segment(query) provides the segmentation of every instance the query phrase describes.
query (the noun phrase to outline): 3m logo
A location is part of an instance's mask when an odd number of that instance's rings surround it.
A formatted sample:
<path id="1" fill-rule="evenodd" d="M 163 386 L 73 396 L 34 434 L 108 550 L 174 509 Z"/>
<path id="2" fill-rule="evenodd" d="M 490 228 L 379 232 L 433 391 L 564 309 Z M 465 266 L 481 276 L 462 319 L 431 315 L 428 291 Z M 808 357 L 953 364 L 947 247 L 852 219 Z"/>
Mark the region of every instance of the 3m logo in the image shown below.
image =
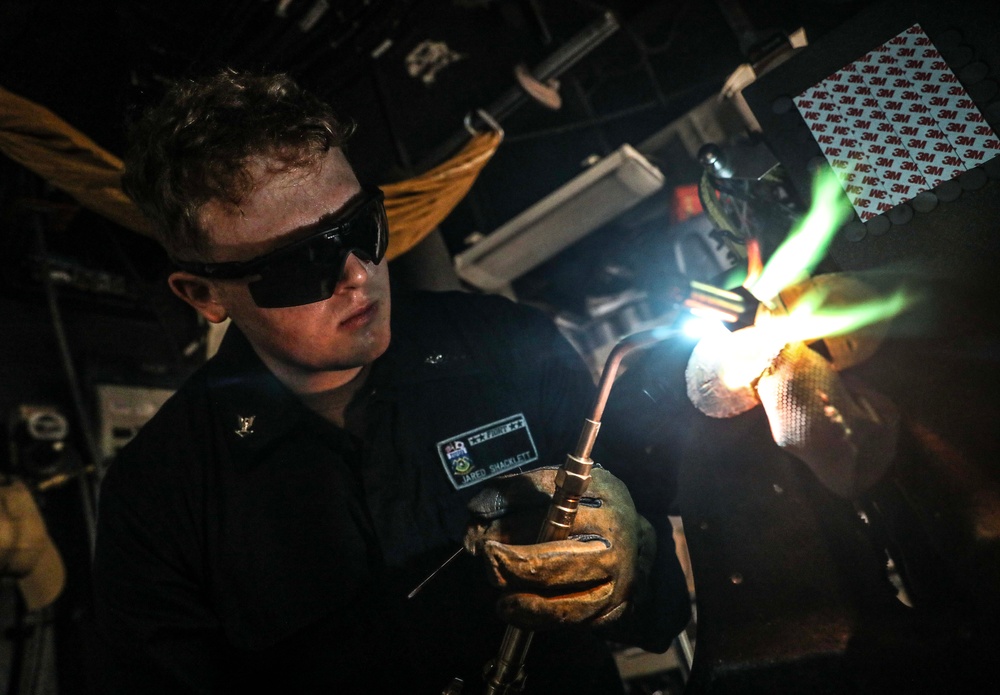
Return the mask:
<path id="1" fill-rule="evenodd" d="M 918 23 L 912 25 L 793 99 L 860 218 L 864 221 L 997 155 L 1000 150 L 1000 140 Z M 868 175 L 855 177 L 862 170 Z"/>

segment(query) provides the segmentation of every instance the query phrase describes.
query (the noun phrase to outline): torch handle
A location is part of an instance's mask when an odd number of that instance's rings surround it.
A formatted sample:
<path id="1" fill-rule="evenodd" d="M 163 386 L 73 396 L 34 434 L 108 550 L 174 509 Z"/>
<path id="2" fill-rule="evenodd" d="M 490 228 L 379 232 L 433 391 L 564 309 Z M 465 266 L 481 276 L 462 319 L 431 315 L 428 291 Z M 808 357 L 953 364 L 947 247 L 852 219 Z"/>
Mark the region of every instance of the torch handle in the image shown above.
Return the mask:
<path id="1" fill-rule="evenodd" d="M 576 516 L 580 499 L 589 485 L 593 462 L 588 456 L 600 424 L 588 419 L 581 440 L 589 441 L 582 456 L 571 454 L 557 473 L 555 491 L 537 540 L 539 543 L 567 539 Z M 524 680 L 523 664 L 533 637 L 533 632 L 508 625 L 496 659 L 487 665 L 485 695 L 504 695 L 520 691 Z M 587 435 L 588 429 L 593 431 L 591 435 Z"/>

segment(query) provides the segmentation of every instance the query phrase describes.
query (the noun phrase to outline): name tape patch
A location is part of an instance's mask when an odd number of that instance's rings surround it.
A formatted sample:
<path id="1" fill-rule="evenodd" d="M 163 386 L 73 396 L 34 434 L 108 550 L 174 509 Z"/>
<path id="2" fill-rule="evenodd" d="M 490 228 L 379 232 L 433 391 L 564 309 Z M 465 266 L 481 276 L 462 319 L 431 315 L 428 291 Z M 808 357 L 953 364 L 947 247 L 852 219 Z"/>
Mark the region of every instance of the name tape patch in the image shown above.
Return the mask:
<path id="1" fill-rule="evenodd" d="M 456 489 L 466 488 L 508 471 L 538 460 L 537 450 L 524 415 L 519 413 L 438 442 L 436 447 L 448 478 Z"/>

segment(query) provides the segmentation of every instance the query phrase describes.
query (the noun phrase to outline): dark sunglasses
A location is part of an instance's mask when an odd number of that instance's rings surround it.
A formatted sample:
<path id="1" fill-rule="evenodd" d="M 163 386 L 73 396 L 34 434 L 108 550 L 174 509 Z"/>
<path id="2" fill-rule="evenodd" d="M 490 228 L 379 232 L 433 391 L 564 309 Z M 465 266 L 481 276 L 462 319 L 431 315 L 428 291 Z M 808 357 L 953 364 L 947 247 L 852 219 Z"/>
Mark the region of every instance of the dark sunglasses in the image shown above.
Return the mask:
<path id="1" fill-rule="evenodd" d="M 304 238 L 247 261 L 209 263 L 173 261 L 179 269 L 203 277 L 215 279 L 238 279 L 253 277 L 248 283 L 248 291 L 259 308 L 277 308 L 303 305 L 324 300 L 331 297 L 342 274 L 348 256 L 352 253 L 362 260 L 379 264 L 384 256 L 388 240 L 388 226 L 382 191 L 374 187 L 364 187 L 360 196 L 354 199 L 342 210 L 312 225 L 313 230 Z"/>

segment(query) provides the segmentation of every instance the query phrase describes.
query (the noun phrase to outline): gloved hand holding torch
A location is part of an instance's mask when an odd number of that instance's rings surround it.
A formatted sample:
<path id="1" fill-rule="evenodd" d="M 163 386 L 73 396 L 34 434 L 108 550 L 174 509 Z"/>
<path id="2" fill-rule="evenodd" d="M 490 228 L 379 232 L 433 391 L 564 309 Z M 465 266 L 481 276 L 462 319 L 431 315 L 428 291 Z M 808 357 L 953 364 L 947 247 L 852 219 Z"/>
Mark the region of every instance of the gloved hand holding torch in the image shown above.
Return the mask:
<path id="1" fill-rule="evenodd" d="M 489 581 L 503 591 L 497 607 L 500 618 L 515 626 L 532 631 L 570 625 L 582 625 L 609 629 L 608 636 L 625 641 L 631 614 L 642 601 L 656 549 L 656 534 L 649 522 L 637 513 L 625 485 L 605 469 L 594 467 L 589 488 L 580 502 L 579 510 L 568 540 L 534 543 L 555 488 L 556 468 L 546 468 L 500 478 L 470 501 L 472 516 L 465 539 L 466 550 L 483 560 Z"/>

